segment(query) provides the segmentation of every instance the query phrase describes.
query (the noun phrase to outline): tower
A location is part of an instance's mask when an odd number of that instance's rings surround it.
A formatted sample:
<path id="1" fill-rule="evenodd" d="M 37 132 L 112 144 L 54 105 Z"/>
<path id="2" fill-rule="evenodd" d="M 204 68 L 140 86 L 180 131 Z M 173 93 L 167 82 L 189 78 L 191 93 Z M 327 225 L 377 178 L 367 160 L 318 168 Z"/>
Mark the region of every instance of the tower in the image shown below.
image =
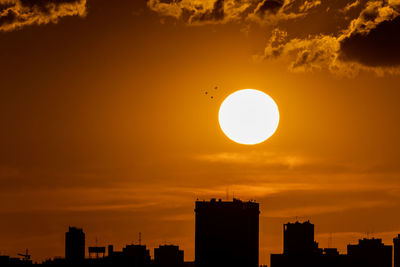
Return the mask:
<path id="1" fill-rule="evenodd" d="M 69 227 L 69 231 L 67 233 L 66 231 L 65 240 L 65 257 L 67 262 L 73 263 L 80 262 L 84 261 L 85 257 L 85 235 L 82 229 L 77 228 L 73 227 Z"/>
<path id="2" fill-rule="evenodd" d="M 354 267 L 392 267 L 392 246 L 386 245 L 383 244 L 381 239 L 374 239 L 376 238 L 369 239 L 365 238 L 361 240 L 360 239 L 358 244 L 354 245 L 347 245 L 348 256 L 350 261 L 350 265 Z"/>
<path id="3" fill-rule="evenodd" d="M 315 251 L 316 245 L 314 239 L 314 225 L 307 221 L 303 223 L 297 222 L 284 224 L 284 254 L 310 254 Z"/>
<path id="4" fill-rule="evenodd" d="M 394 249 L 394 267 L 400 267 L 400 233 L 398 236 L 393 239 Z"/>
<path id="5" fill-rule="evenodd" d="M 156 265 L 162 267 L 182 267 L 184 263 L 184 251 L 180 250 L 179 251 L 179 246 L 169 245 L 160 245 L 159 248 L 155 248 L 154 251 L 154 260 Z"/>
<path id="6" fill-rule="evenodd" d="M 195 214 L 196 212 L 195 227 L 195 267 L 227 266 L 254 267 L 258 267 L 259 249 L 259 204 L 254 202 L 245 202 L 235 199 L 232 201 L 226 201 L 211 199 L 211 201 L 196 201 Z"/>

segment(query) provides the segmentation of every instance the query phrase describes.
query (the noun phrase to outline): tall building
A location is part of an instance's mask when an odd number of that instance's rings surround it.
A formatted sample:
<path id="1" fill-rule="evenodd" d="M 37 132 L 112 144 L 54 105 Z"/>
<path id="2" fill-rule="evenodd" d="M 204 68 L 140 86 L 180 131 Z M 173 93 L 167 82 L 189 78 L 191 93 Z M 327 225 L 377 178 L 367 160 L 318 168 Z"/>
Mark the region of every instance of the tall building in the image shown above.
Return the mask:
<path id="1" fill-rule="evenodd" d="M 350 265 L 354 267 L 392 267 L 392 246 L 386 245 L 383 244 L 381 239 L 374 239 L 376 238 L 369 239 L 363 238 L 365 239 L 359 240 L 359 244 L 355 245 L 348 245 L 347 249 L 349 260 Z"/>
<path id="2" fill-rule="evenodd" d="M 131 244 L 133 245 L 128 245 L 124 248 L 123 249 L 122 254 L 125 259 L 129 264 L 131 266 L 135 267 L 139 267 L 146 266 L 150 264 L 150 253 L 148 249 L 147 249 L 145 245 L 137 245 Z"/>
<path id="3" fill-rule="evenodd" d="M 400 267 L 400 233 L 398 236 L 393 239 L 394 249 L 394 267 Z"/>
<path id="4" fill-rule="evenodd" d="M 69 231 L 67 233 L 66 231 L 65 240 L 65 257 L 67 262 L 72 262 L 74 263 L 83 261 L 85 258 L 85 235 L 82 229 L 77 228 L 73 227 L 69 227 Z"/>
<path id="5" fill-rule="evenodd" d="M 159 248 L 155 248 L 154 251 L 154 260 L 157 267 L 183 267 L 184 261 L 184 251 L 180 250 L 179 251 L 179 246 L 169 245 L 160 245 Z"/>
<path id="6" fill-rule="evenodd" d="M 245 202 L 235 199 L 232 201 L 226 201 L 211 199 L 211 201 L 196 201 L 195 211 L 196 215 L 195 224 L 195 267 L 227 266 L 254 267 L 258 267 L 259 253 L 259 204 L 254 202 Z"/>
<path id="7" fill-rule="evenodd" d="M 284 224 L 283 231 L 283 254 L 271 254 L 271 267 L 294 267 L 292 266 L 301 267 L 354 267 L 347 265 L 347 255 L 343 255 L 339 254 L 338 250 L 333 248 L 328 248 L 322 249 L 318 247 L 318 243 L 314 239 L 314 225 L 307 221 L 303 223 L 299 222 Z"/>
<path id="8" fill-rule="evenodd" d="M 312 224 L 308 221 L 303 223 L 297 222 L 284 224 L 284 254 L 310 254 L 314 252 L 317 247 L 317 245 L 314 240 L 314 224 Z"/>

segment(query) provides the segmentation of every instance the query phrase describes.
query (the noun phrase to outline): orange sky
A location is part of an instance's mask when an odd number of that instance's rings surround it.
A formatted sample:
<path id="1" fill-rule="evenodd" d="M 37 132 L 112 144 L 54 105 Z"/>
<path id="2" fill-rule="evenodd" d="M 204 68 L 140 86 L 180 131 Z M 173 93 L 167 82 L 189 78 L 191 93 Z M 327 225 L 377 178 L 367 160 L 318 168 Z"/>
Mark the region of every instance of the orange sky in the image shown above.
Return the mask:
<path id="1" fill-rule="evenodd" d="M 35 260 L 64 255 L 64 234 L 69 225 L 85 228 L 87 245 L 113 243 L 118 250 L 131 241 L 137 242 L 139 231 L 150 250 L 164 242 L 178 244 L 184 249 L 186 261 L 194 259 L 194 200 L 226 197 L 227 188 L 231 197 L 257 200 L 261 205 L 260 230 L 260 262 L 269 265 L 269 254 L 282 251 L 282 224 L 295 219 L 309 219 L 316 224 L 316 237 L 322 247 L 326 247 L 331 232 L 333 246 L 345 252 L 346 244 L 370 233 L 388 243 L 399 231 L 400 186 L 399 147 L 399 51 L 391 49 L 400 42 L 391 32 L 399 27 L 400 1 L 384 1 L 348 1 L 312 1 L 246 0 L 205 1 L 185 0 L 180 2 L 150 1 L 62 0 L 56 5 L 50 0 L 40 1 L 47 13 L 24 2 L 0 0 L 0 183 L 0 253 L 14 256 L 28 247 Z M 254 146 L 243 146 L 230 141 L 218 127 L 218 109 L 225 96 L 242 88 L 260 89 L 270 95 L 279 106 L 281 119 L 277 133 L 264 143 Z M 202 92 L 219 85 L 218 93 L 213 101 Z M 24 18 L 16 17 L 20 10 L 28 13 Z"/>

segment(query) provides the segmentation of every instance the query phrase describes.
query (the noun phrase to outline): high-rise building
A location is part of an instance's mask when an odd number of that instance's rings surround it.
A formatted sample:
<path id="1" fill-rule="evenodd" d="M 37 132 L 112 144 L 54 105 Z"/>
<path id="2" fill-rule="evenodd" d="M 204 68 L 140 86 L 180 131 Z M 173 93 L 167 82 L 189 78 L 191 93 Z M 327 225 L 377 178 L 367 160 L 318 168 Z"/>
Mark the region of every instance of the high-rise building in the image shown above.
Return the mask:
<path id="1" fill-rule="evenodd" d="M 159 248 L 155 248 L 154 251 L 154 260 L 157 267 L 182 267 L 184 263 L 184 251 L 180 250 L 179 251 L 179 246 L 169 245 L 160 245 Z"/>
<path id="2" fill-rule="evenodd" d="M 271 254 L 271 267 L 294 267 L 292 266 L 301 267 L 354 267 L 347 265 L 347 255 L 343 255 L 339 254 L 338 250 L 334 248 L 325 248 L 323 249 L 318 247 L 318 243 L 314 239 L 314 225 L 307 221 L 303 223 L 297 222 L 284 224 L 283 230 L 284 242 L 283 254 Z"/>
<path id="3" fill-rule="evenodd" d="M 112 245 L 108 245 L 108 255 L 109 257 L 113 255 L 114 251 L 114 246 Z"/>
<path id="4" fill-rule="evenodd" d="M 340 254 L 336 248 L 319 248 L 318 243 L 314 241 L 314 225 L 308 221 L 303 223 L 289 223 L 284 225 L 284 250 L 283 254 L 271 254 L 271 267 L 358 267 L 392 267 L 392 246 L 388 246 L 383 244 L 381 239 L 367 239 L 359 240 L 359 244 L 353 245 L 348 245 L 348 254 Z M 395 246 L 399 244 L 400 234 L 398 239 L 394 239 Z"/>
<path id="5" fill-rule="evenodd" d="M 123 249 L 122 254 L 125 259 L 129 264 L 131 266 L 135 267 L 139 267 L 146 266 L 150 264 L 150 253 L 148 249 L 147 249 L 145 245 L 137 245 L 131 244 L 133 245 L 128 245 L 124 248 Z"/>
<path id="6" fill-rule="evenodd" d="M 65 257 L 67 262 L 72 262 L 74 263 L 83 261 L 85 258 L 85 235 L 82 229 L 77 228 L 73 227 L 69 227 L 69 231 L 67 233 L 66 231 L 65 240 Z"/>
<path id="7" fill-rule="evenodd" d="M 258 267 L 259 253 L 259 204 L 255 202 L 245 202 L 235 199 L 232 201 L 226 201 L 211 199 L 211 201 L 196 201 L 195 214 L 196 212 L 195 227 L 195 267 L 229 266 L 252 267 Z"/>
<path id="8" fill-rule="evenodd" d="M 314 252 L 317 246 L 314 240 L 314 224 L 312 224 L 308 221 L 303 223 L 297 222 L 284 224 L 284 254 L 288 255 L 291 254 L 310 254 Z"/>
<path id="9" fill-rule="evenodd" d="M 400 267 L 400 233 L 398 236 L 393 239 L 394 249 L 394 267 Z"/>
<path id="10" fill-rule="evenodd" d="M 355 245 L 348 245 L 347 249 L 348 253 L 349 261 L 350 265 L 354 267 L 392 267 L 392 246 L 386 245 L 383 244 L 381 239 L 374 239 L 376 238 L 369 239 L 363 238 L 365 239 L 359 240 L 359 244 Z"/>

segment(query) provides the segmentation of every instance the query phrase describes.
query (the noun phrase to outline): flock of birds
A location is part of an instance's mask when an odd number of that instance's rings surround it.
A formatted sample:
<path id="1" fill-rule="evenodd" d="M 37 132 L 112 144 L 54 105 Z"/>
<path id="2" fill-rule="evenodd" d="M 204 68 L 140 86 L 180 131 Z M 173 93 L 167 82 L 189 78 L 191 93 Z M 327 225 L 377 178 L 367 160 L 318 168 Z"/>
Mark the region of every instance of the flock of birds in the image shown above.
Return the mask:
<path id="1" fill-rule="evenodd" d="M 210 91 L 206 90 L 205 92 L 204 90 L 204 94 L 209 97 L 211 98 L 209 99 L 214 99 L 216 91 L 220 88 L 217 86 L 216 87 L 215 85 L 214 90 Z"/>

